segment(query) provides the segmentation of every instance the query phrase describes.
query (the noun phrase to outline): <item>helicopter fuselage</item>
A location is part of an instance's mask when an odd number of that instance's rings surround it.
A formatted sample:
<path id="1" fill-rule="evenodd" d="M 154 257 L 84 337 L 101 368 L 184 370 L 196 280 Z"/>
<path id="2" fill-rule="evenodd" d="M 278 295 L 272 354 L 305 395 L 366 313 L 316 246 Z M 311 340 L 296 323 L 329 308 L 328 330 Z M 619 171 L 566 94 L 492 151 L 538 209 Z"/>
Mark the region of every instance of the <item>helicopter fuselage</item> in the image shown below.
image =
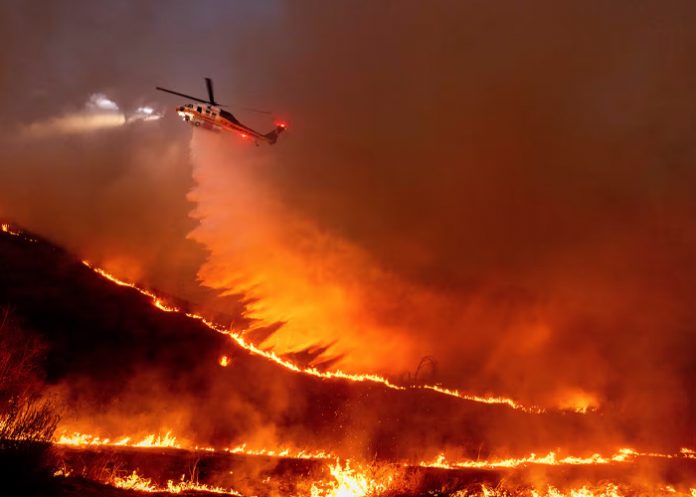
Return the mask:
<path id="1" fill-rule="evenodd" d="M 250 138 L 270 142 L 268 137 L 251 129 L 236 121 L 231 114 L 227 117 L 228 113 L 219 107 L 211 105 L 199 104 L 187 104 L 176 108 L 177 114 L 186 122 L 193 126 L 216 132 L 225 131 L 237 132 L 243 138 Z"/>

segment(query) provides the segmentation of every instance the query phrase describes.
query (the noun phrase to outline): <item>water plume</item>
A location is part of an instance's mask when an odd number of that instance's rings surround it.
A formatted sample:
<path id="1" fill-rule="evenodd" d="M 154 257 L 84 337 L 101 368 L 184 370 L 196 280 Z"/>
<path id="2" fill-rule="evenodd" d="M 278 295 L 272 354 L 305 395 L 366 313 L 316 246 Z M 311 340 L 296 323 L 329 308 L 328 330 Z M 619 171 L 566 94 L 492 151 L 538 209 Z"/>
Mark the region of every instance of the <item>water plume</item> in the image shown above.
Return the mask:
<path id="1" fill-rule="evenodd" d="M 327 353 L 351 358 L 345 363 L 351 371 L 370 372 L 384 369 L 384 358 L 387 354 L 392 358 L 388 369 L 408 368 L 419 353 L 405 331 L 392 323 L 378 321 L 369 311 L 372 306 L 379 305 L 379 297 L 373 291 L 391 286 L 396 295 L 403 286 L 396 278 L 382 269 L 359 247 L 324 229 L 279 199 L 271 184 L 264 180 L 264 172 L 280 166 L 272 150 L 247 147 L 234 138 L 194 132 L 192 143 L 193 176 L 196 184 L 188 198 L 197 205 L 192 215 L 200 221 L 189 237 L 207 247 L 210 255 L 198 273 L 202 283 L 218 290 L 224 295 L 239 294 L 246 300 L 246 317 L 250 320 L 249 335 L 260 328 L 283 324 L 263 342 L 280 353 L 307 351 L 316 346 L 333 345 Z"/>

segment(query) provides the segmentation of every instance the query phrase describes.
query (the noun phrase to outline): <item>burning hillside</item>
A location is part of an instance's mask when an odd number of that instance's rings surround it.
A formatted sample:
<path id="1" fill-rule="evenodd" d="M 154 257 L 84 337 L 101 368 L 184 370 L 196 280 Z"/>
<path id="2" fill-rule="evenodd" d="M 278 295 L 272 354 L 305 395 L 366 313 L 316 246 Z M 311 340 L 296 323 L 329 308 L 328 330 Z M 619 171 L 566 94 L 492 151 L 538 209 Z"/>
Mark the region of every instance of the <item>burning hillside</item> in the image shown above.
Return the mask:
<path id="1" fill-rule="evenodd" d="M 586 424 L 595 415 L 553 410 L 547 412 L 504 398 L 475 395 L 436 385 L 404 384 L 385 377 L 325 371 L 296 364 L 189 310 L 179 309 L 151 292 L 128 284 L 74 259 L 62 251 L 40 240 L 5 236 L 2 255 L 10 262 L 2 280 L 3 300 L 10 304 L 16 317 L 49 345 L 46 360 L 47 379 L 55 392 L 77 407 L 68 430 L 106 438 L 125 436 L 142 437 L 150 433 L 171 431 L 191 446 L 235 446 L 245 442 L 263 449 L 286 447 L 311 450 L 326 448 L 321 439 L 330 440 L 335 452 L 344 455 L 355 454 L 422 458 L 435 455 L 447 445 L 476 447 L 477 453 L 492 451 L 483 438 L 498 423 L 519 427 L 528 434 L 517 448 L 524 450 L 549 443 L 549 432 L 571 442 L 564 424 Z M 587 440 L 572 442 L 582 447 Z M 465 431 L 454 426 L 469 425 Z M 42 306 L 41 314 L 31 311 Z M 224 356 L 228 365 L 219 363 Z"/>
<path id="2" fill-rule="evenodd" d="M 632 495 L 640 488 L 667 493 L 690 491 L 696 458 L 691 448 L 649 445 L 647 440 L 618 430 L 601 410 L 581 413 L 528 406 L 507 398 L 476 395 L 438 385 L 400 383 L 397 379 L 307 367 L 254 343 L 250 339 L 203 316 L 185 303 L 171 302 L 152 290 L 141 288 L 76 259 L 46 241 L 3 224 L 0 253 L 5 269 L 0 277 L 0 295 L 15 319 L 44 344 L 47 394 L 58 401 L 62 418 L 54 439 L 61 468 L 56 471 L 69 485 L 78 474 L 122 489 L 164 493 L 209 492 L 263 495 L 277 492 L 317 496 L 411 494 L 433 492 L 501 495 L 507 492 L 534 495 Z"/>

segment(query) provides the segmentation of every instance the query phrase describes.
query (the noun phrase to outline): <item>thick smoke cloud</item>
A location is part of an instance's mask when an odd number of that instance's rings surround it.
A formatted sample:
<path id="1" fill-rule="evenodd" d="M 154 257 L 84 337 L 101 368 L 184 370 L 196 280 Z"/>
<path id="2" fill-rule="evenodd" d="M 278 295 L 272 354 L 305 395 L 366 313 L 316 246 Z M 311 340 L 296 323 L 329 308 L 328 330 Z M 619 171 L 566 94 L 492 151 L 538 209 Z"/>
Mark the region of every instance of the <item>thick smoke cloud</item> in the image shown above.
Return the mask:
<path id="1" fill-rule="evenodd" d="M 540 404 L 605 404 L 643 420 L 628 429 L 654 428 L 662 418 L 678 418 L 682 428 L 693 425 L 695 315 L 694 160 L 695 62 L 694 7 L 690 2 L 614 4 L 535 2 L 514 6 L 475 2 L 365 2 L 171 5 L 165 15 L 155 7 L 123 3 L 108 14 L 86 4 L 84 9 L 4 8 L 5 65 L 16 68 L 15 77 L 3 76 L 0 89 L 19 96 L 2 110 L 16 126 L 61 113 L 67 100 L 77 106 L 95 91 L 136 106 L 173 101 L 149 91 L 156 83 L 195 93 L 203 76 L 214 76 L 220 101 L 232 100 L 281 111 L 291 129 L 272 150 L 231 143 L 192 153 L 216 154 L 216 176 L 190 180 L 189 131 L 169 116 L 147 130 L 123 130 L 28 146 L 13 145 L 3 160 L 1 212 L 121 272 L 183 295 L 199 295 L 192 276 L 197 273 L 207 286 L 254 295 L 254 276 L 226 240 L 251 231 L 255 212 L 278 245 L 267 248 L 278 256 L 276 280 L 308 274 L 307 256 L 343 254 L 326 261 L 325 282 L 333 281 L 345 302 L 334 317 L 336 328 L 319 327 L 300 336 L 297 347 L 337 340 L 332 351 L 344 354 L 341 367 L 366 367 L 395 374 L 414 369 L 422 355 L 432 355 L 438 360 L 441 380 L 477 391 L 495 391 Z M 207 190 L 208 184 L 238 188 L 240 177 L 260 192 L 247 203 Z M 288 249 L 296 226 L 313 233 Z M 351 354 L 361 333 L 370 354 Z M 9 43 L 35 23 L 25 44 Z M 185 216 L 194 207 L 197 221 Z M 318 247 L 317 236 L 331 247 Z"/>

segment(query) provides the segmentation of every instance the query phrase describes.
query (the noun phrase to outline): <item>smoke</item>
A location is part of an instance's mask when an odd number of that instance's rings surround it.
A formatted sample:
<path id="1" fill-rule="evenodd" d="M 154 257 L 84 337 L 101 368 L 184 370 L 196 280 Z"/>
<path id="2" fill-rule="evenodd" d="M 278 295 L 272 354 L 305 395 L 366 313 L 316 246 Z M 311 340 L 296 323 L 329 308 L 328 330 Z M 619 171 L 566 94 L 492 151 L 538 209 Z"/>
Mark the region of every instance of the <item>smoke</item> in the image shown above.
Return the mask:
<path id="1" fill-rule="evenodd" d="M 693 125 L 686 113 L 696 105 L 686 82 L 695 80 L 696 71 L 685 47 L 695 44 L 683 20 L 694 12 L 689 8 L 664 11 L 652 5 L 632 11 L 616 6 L 597 12 L 572 6 L 552 8 L 543 2 L 535 8 L 501 14 L 493 6 L 472 5 L 432 9 L 426 13 L 412 5 L 376 6 L 360 11 L 354 23 L 343 23 L 354 11 L 333 7 L 287 17 L 288 43 L 276 69 L 276 98 L 286 98 L 292 131 L 271 151 L 239 147 L 237 143 L 194 136 L 195 216 L 201 223 L 190 236 L 211 252 L 198 274 L 205 285 L 252 299 L 246 313 L 263 324 L 284 323 L 265 343 L 283 351 L 330 344 L 341 368 L 398 374 L 414 370 L 423 355 L 436 357 L 441 381 L 479 392 L 498 392 L 533 403 L 587 408 L 596 406 L 640 420 L 625 430 L 655 429 L 655 437 L 671 433 L 657 421 L 692 409 L 693 361 L 685 351 L 693 348 L 696 318 L 688 301 L 694 294 L 692 196 Z M 623 19 L 621 29 L 611 29 L 609 19 Z"/>
<path id="2" fill-rule="evenodd" d="M 141 280 L 180 295 L 201 296 L 195 279 L 229 297 L 218 306 L 236 314 L 241 302 L 259 341 L 274 323 L 283 324 L 264 344 L 321 364 L 311 347 L 330 346 L 323 357 L 346 369 L 412 375 L 422 356 L 434 356 L 440 381 L 478 392 L 497 392 L 531 403 L 580 407 L 599 406 L 635 420 L 617 429 L 667 436 L 694 426 L 695 281 L 694 170 L 694 5 L 690 2 L 595 5 L 540 1 L 504 8 L 489 2 L 435 2 L 425 10 L 419 1 L 291 6 L 276 1 L 200 7 L 176 2 L 164 16 L 157 6 L 126 4 L 107 12 L 87 4 L 66 14 L 58 7 L 4 9 L 5 65 L 17 71 L 0 79 L 0 89 L 13 96 L 1 109 L 11 130 L 42 123 L 37 136 L 5 146 L 0 176 L 0 212 L 125 278 Z M 152 88 L 160 84 L 194 94 L 205 76 L 214 77 L 218 98 L 281 111 L 291 128 L 273 148 L 253 148 L 228 136 L 195 135 L 190 159 L 187 129 L 174 120 L 76 133 L 54 130 L 95 126 L 87 115 L 114 116 L 114 108 L 84 109 L 84 101 L 98 91 L 124 109 L 152 106 Z M 80 115 L 79 126 L 60 121 L 70 115 Z"/>

